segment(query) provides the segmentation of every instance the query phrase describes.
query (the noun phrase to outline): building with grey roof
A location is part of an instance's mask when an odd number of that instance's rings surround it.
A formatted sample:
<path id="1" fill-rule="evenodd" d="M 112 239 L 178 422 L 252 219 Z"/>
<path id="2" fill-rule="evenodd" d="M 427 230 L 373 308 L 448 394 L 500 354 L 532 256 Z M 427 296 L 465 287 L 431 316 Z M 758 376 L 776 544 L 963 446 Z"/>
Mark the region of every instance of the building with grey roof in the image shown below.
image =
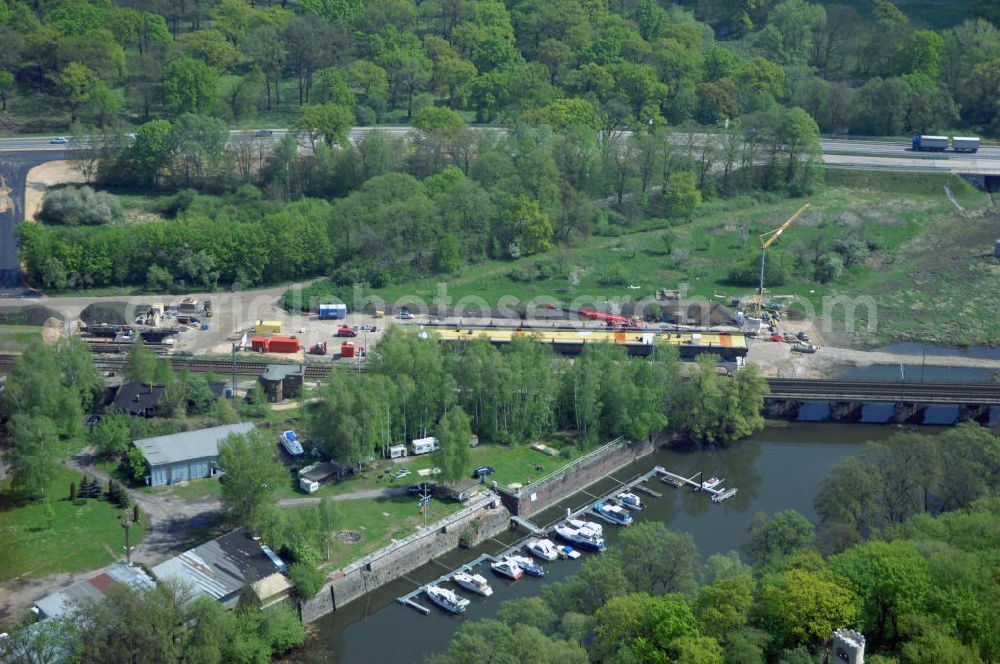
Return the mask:
<path id="1" fill-rule="evenodd" d="M 253 423 L 238 423 L 137 440 L 132 444 L 143 452 L 149 471 L 146 482 L 152 486 L 170 485 L 176 482 L 209 477 L 217 471 L 218 444 L 229 435 L 234 433 L 245 434 L 254 429 Z"/>
<path id="2" fill-rule="evenodd" d="M 92 577 L 49 595 L 36 602 L 32 610 L 38 620 L 63 617 L 71 613 L 80 605 L 90 601 L 101 601 L 112 586 L 118 586 L 134 589 L 151 588 L 155 585 L 152 578 L 137 566 L 130 566 L 120 561 L 105 568 Z"/>
<path id="3" fill-rule="evenodd" d="M 260 375 L 258 379 L 264 390 L 269 402 L 275 402 L 296 397 L 300 392 L 303 386 L 305 375 L 305 365 L 283 364 L 268 364 L 264 373 Z"/>
<path id="4" fill-rule="evenodd" d="M 189 550 L 154 567 L 153 574 L 161 583 L 168 580 L 178 584 L 189 593 L 189 602 L 202 594 L 221 602 L 226 608 L 234 607 L 246 590 L 251 592 L 262 607 L 269 606 L 289 596 L 292 585 L 285 575 L 286 565 L 273 551 L 256 540 L 242 527 L 227 534 Z"/>

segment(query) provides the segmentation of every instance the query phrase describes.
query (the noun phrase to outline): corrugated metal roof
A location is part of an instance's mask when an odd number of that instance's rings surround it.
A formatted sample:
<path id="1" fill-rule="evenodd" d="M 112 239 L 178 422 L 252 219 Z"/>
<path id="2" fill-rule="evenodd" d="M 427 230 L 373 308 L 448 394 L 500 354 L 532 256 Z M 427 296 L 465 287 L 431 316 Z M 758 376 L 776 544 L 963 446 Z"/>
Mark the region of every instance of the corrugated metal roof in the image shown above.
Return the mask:
<path id="1" fill-rule="evenodd" d="M 133 444 L 142 450 L 148 463 L 152 467 L 195 459 L 217 456 L 219 442 L 232 433 L 246 433 L 254 429 L 253 423 L 239 423 L 137 440 Z"/>
<path id="2" fill-rule="evenodd" d="M 123 586 L 133 588 L 152 588 L 155 582 L 140 568 L 130 566 L 119 562 L 106 567 L 93 577 L 79 582 L 45 597 L 35 603 L 44 618 L 60 617 L 69 613 L 79 604 L 88 601 L 99 601 L 104 598 L 106 591 L 116 583 Z"/>
<path id="3" fill-rule="evenodd" d="M 278 572 L 285 565 L 276 554 L 265 552 L 260 544 L 241 528 L 189 550 L 154 567 L 152 572 L 161 581 L 170 579 L 186 585 L 194 597 L 204 593 L 217 600 L 237 593 L 245 586 L 256 582 Z"/>

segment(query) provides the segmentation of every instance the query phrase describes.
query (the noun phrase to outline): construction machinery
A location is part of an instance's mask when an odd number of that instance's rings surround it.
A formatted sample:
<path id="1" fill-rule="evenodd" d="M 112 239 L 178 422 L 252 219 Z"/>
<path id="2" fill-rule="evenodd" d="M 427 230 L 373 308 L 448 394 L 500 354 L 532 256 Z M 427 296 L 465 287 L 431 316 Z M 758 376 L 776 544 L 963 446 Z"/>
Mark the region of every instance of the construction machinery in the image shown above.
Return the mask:
<path id="1" fill-rule="evenodd" d="M 203 304 L 203 313 L 205 317 L 212 317 L 213 313 L 211 300 L 205 300 Z"/>
<path id="2" fill-rule="evenodd" d="M 756 296 L 754 310 L 754 316 L 760 319 L 762 312 L 763 304 L 765 273 L 765 261 L 767 249 L 780 237 L 782 233 L 794 223 L 812 204 L 807 202 L 779 227 L 761 234 L 759 236 L 762 248 L 760 266 L 759 285 Z"/>
<path id="3" fill-rule="evenodd" d="M 569 313 L 576 314 L 584 318 L 604 322 L 608 327 L 631 328 L 639 328 L 643 326 L 641 321 L 635 319 L 627 316 L 601 312 L 589 309 L 582 309 L 560 306 L 548 305 L 548 309 L 553 310 L 559 310 Z"/>
<path id="4" fill-rule="evenodd" d="M 320 343 L 315 344 L 309 348 L 309 354 L 314 355 L 327 355 L 327 344 L 325 341 Z"/>

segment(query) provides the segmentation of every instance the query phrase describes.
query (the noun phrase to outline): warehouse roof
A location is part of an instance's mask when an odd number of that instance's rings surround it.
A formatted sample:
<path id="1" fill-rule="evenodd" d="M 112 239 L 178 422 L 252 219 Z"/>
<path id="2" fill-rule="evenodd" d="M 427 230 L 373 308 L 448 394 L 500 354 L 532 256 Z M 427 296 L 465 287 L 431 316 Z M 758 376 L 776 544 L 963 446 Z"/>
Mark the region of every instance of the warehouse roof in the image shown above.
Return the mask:
<path id="1" fill-rule="evenodd" d="M 218 456 L 218 443 L 229 435 L 235 433 L 247 433 L 255 428 L 252 423 L 239 423 L 208 428 L 149 438 L 134 441 L 134 445 L 141 450 L 150 466 L 156 466 L 194 459 Z"/>
<path id="2" fill-rule="evenodd" d="M 123 563 L 117 562 L 105 568 L 91 578 L 81 581 L 41 599 L 35 605 L 40 619 L 62 617 L 73 611 L 77 605 L 89 601 L 101 601 L 108 589 L 116 585 L 131 588 L 151 588 L 154 584 L 152 579 L 139 567 L 131 567 Z"/>
<path id="3" fill-rule="evenodd" d="M 189 550 L 154 567 L 152 572 L 161 582 L 168 579 L 179 581 L 188 587 L 192 593 L 191 599 L 202 593 L 224 602 L 239 596 L 244 587 L 249 585 L 262 595 L 262 601 L 276 594 L 288 592 L 291 584 L 280 573 L 285 570 L 285 564 L 275 553 L 255 540 L 245 529 L 241 528 Z"/>

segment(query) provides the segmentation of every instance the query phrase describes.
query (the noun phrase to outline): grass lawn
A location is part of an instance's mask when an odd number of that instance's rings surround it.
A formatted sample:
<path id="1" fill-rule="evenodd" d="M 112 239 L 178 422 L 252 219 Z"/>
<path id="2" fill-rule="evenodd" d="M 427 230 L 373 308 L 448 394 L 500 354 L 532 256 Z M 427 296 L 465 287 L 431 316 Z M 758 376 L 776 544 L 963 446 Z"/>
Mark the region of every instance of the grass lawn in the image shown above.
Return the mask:
<path id="1" fill-rule="evenodd" d="M 496 480 L 502 487 L 514 483 L 527 484 L 565 465 L 570 459 L 562 456 L 552 457 L 526 446 L 511 446 L 482 444 L 471 450 L 469 479 L 471 480 L 471 469 L 483 466 L 494 466 L 498 471 L 487 480 Z M 417 470 L 432 468 L 435 464 L 433 455 L 409 456 L 397 463 L 384 459 L 378 459 L 372 468 L 342 481 L 325 484 L 317 492 L 308 495 L 315 497 L 336 496 L 365 490 L 408 486 L 424 480 L 436 481 L 433 476 L 421 477 Z M 305 493 L 299 490 L 297 478 L 290 475 L 289 483 L 279 488 L 276 493 L 278 499 L 305 497 Z M 410 475 L 397 479 L 391 478 L 391 471 L 406 467 L 412 471 Z M 551 446 L 559 447 L 559 440 L 548 440 L 542 441 Z M 361 499 L 350 502 L 366 502 Z"/>
<path id="2" fill-rule="evenodd" d="M 383 498 L 352 501 L 340 503 L 341 530 L 354 531 L 362 535 L 360 541 L 348 544 L 334 538 L 330 550 L 330 558 L 325 564 L 331 568 L 341 567 L 351 561 L 368 554 L 390 543 L 392 539 L 400 539 L 411 534 L 423 525 L 423 517 L 419 512 L 417 501 L 407 496 L 393 496 Z M 428 524 L 461 509 L 462 505 L 454 500 L 432 500 L 427 517 Z"/>
<path id="3" fill-rule="evenodd" d="M 67 468 L 60 467 L 46 493 L 46 499 L 51 500 L 54 513 L 50 529 L 43 500 L 19 506 L 8 493 L 0 494 L 0 581 L 26 577 L 38 577 L 57 572 L 75 572 L 98 568 L 112 562 L 123 554 L 124 538 L 121 523 L 124 511 L 102 499 L 89 499 L 78 507 L 67 500 L 70 482 L 79 482 L 80 474 Z M 144 520 L 130 529 L 130 544 L 137 544 L 145 534 Z"/>
<path id="4" fill-rule="evenodd" d="M 40 337 L 42 328 L 41 326 L 27 325 L 0 325 L 0 351 L 22 351 L 31 341 Z"/>
<path id="5" fill-rule="evenodd" d="M 992 251 L 997 214 L 986 207 L 987 198 L 960 178 L 943 175 L 828 170 L 827 185 L 808 199 L 813 205 L 767 254 L 770 262 L 782 257 L 793 266 L 798 255 L 811 266 L 815 246 L 829 252 L 837 240 L 855 234 L 874 248 L 865 263 L 849 266 L 833 285 L 814 282 L 811 267 L 798 272 L 792 267 L 785 284 L 769 286 L 769 293 L 808 300 L 820 316 L 842 317 L 843 309 L 824 310 L 825 296 L 873 296 L 878 306 L 878 329 L 841 335 L 840 341 L 875 345 L 893 337 L 956 344 L 984 344 L 1000 337 L 995 325 L 997 262 L 982 255 Z M 579 306 L 604 306 L 652 297 L 659 288 L 682 288 L 690 296 L 722 301 L 754 293 L 754 285 L 731 282 L 730 270 L 734 264 L 756 265 L 759 258 L 758 234 L 780 226 L 805 200 L 739 198 L 707 202 L 692 221 L 670 227 L 666 221 L 650 220 L 617 237 L 595 236 L 572 246 L 513 261 L 495 261 L 469 266 L 450 276 L 418 279 L 380 289 L 365 289 L 363 297 L 435 310 L 436 297 L 444 291 L 447 305 L 460 309 L 462 304 L 496 306 L 505 302 L 511 309 L 529 304 L 542 307 L 551 299 Z M 948 183 L 966 212 L 959 212 L 944 194 Z M 915 292 L 899 287 L 914 281 L 914 274 L 924 287 Z M 671 252 L 665 250 L 664 235 L 671 238 Z M 349 306 L 358 307 L 348 288 Z M 962 303 L 962 316 L 957 316 L 956 303 Z"/>

